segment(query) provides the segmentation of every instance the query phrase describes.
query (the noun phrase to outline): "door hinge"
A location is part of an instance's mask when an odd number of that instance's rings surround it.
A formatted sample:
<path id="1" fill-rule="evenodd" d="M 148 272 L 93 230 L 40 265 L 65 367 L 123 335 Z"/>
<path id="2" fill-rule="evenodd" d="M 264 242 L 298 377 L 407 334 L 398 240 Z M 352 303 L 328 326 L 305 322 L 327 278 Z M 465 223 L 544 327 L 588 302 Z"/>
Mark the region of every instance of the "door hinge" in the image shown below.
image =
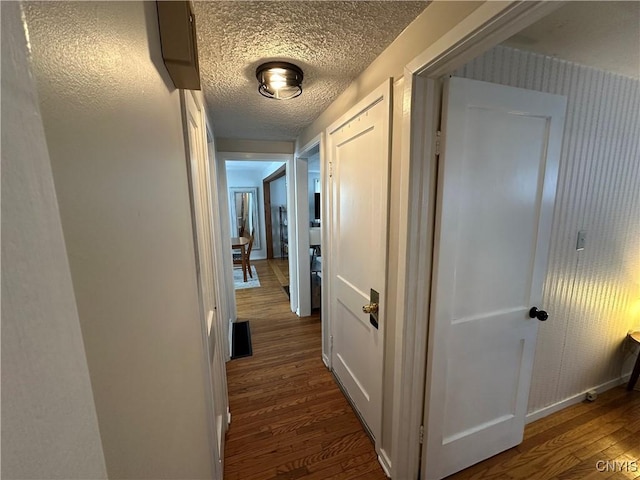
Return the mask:
<path id="1" fill-rule="evenodd" d="M 424 440 L 424 427 L 422 424 L 419 429 L 419 444 L 422 445 Z"/>
<path id="2" fill-rule="evenodd" d="M 329 338 L 329 343 L 330 353 L 329 351 L 330 356 L 332 355 L 334 344 L 334 338 L 335 337 L 331 336 Z"/>
<path id="3" fill-rule="evenodd" d="M 436 133 L 435 146 L 435 155 L 440 155 L 441 147 L 441 132 L 439 129 Z"/>
<path id="4" fill-rule="evenodd" d="M 329 162 L 329 177 L 331 178 L 333 175 L 333 163 L 331 162 Z"/>

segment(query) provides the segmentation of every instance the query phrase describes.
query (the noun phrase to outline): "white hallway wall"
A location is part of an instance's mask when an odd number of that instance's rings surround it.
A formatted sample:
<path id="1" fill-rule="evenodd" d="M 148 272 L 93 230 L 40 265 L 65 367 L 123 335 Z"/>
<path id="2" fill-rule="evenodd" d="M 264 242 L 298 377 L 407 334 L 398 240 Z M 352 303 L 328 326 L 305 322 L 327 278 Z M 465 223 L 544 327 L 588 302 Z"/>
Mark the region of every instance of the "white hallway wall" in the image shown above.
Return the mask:
<path id="1" fill-rule="evenodd" d="M 631 364 L 622 347 L 627 330 L 640 328 L 640 166 L 640 81 L 553 58 L 499 46 L 459 69 L 454 75 L 567 96 L 568 103 L 552 235 L 549 268 L 545 284 L 543 306 L 552 315 L 547 322 L 540 325 L 529 405 L 530 412 L 552 405 L 599 385 L 618 379 L 622 374 L 630 372 Z M 575 249 L 578 230 L 587 231 L 586 247 L 582 252 Z"/>
<path id="2" fill-rule="evenodd" d="M 70 267 L 109 477 L 142 479 L 211 478 L 211 454 L 205 402 L 205 367 L 196 278 L 196 269 L 179 92 L 173 88 L 162 64 L 155 2 L 46 2 L 26 4 L 30 40 L 43 118 Z"/>
<path id="3" fill-rule="evenodd" d="M 30 72 L 27 45 L 18 2 L 4 2 L 0 5 L 2 21 L 2 271 L 2 479 L 98 479 L 107 477 L 98 424 L 71 277 L 35 84 Z"/>

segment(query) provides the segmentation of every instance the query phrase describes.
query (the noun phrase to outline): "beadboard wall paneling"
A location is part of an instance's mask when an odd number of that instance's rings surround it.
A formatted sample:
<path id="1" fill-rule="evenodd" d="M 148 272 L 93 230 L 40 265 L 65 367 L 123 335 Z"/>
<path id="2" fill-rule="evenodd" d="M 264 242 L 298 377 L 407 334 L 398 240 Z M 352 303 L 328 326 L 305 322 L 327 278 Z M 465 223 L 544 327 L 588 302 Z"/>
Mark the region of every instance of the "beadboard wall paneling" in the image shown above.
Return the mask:
<path id="1" fill-rule="evenodd" d="M 545 284 L 543 306 L 551 315 L 549 321 L 540 325 L 528 411 L 533 412 L 580 394 L 591 388 L 613 381 L 630 372 L 632 363 L 623 345 L 628 330 L 640 328 L 639 302 L 640 298 L 640 81 L 554 58 L 502 46 L 498 46 L 456 71 L 456 76 L 568 96 L 568 102 L 552 234 L 548 273 Z M 586 249 L 576 252 L 577 233 L 586 230 Z"/>

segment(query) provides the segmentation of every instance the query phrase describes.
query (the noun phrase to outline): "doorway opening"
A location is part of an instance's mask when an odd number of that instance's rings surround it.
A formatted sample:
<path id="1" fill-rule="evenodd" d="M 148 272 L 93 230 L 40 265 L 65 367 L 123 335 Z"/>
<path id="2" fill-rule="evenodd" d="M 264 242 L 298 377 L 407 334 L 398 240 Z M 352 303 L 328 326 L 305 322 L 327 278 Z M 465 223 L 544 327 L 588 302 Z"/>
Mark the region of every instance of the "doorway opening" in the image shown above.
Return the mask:
<path id="1" fill-rule="evenodd" d="M 267 257 L 268 263 L 286 294 L 290 299 L 289 274 L 289 245 L 287 180 L 286 175 L 286 164 L 282 166 L 263 179 L 263 188 Z"/>
<path id="2" fill-rule="evenodd" d="M 359 420 L 320 357 L 326 344 L 320 309 L 311 309 L 311 277 L 321 272 L 311 272 L 311 260 L 321 263 L 321 241 L 310 239 L 310 230 L 314 227 L 319 229 L 323 222 L 316 219 L 316 190 L 321 188 L 319 140 L 314 147 L 303 151 L 306 156 L 294 159 L 264 175 L 259 176 L 260 221 L 267 225 L 263 245 L 264 259 L 250 258 L 260 280 L 260 287 L 236 290 L 237 322 L 250 322 L 252 355 L 228 361 L 229 398 L 233 422 L 226 439 L 225 460 L 225 475 L 240 476 L 247 472 L 263 473 L 264 478 L 270 477 L 286 461 L 302 458 L 300 467 L 295 467 L 295 475 L 307 474 L 306 465 L 313 463 L 320 451 L 336 451 L 340 462 L 356 457 L 360 473 L 367 471 L 368 478 L 382 480 L 386 477 L 378 463 L 375 451 Z M 292 298 L 287 299 L 279 279 L 269 262 L 287 262 L 288 270 L 280 273 L 288 278 Z M 323 470 L 343 469 L 338 463 L 328 458 L 322 460 Z M 305 294 L 310 311 L 303 317 L 298 301 Z M 241 162 L 228 162 L 230 186 L 234 168 L 242 167 Z M 281 225 L 286 224 L 286 248 L 282 248 Z M 281 207 L 286 205 L 286 217 L 281 217 Z M 283 198 L 279 184 L 287 187 Z M 247 185 L 247 175 L 243 174 L 240 179 Z"/>
<path id="3" fill-rule="evenodd" d="M 448 151 L 446 126 L 447 116 L 446 92 L 443 104 L 444 116 L 440 125 L 440 115 L 433 106 L 439 104 L 442 75 L 453 75 L 452 82 L 473 81 L 487 85 L 499 84 L 504 92 L 508 88 L 524 89 L 538 93 L 567 96 L 568 104 L 560 164 L 557 188 L 557 199 L 553 224 L 547 222 L 551 240 L 548 273 L 543 273 L 544 291 L 540 285 L 536 296 L 524 296 L 523 304 L 529 305 L 518 314 L 526 321 L 537 322 L 545 319 L 530 311 L 528 307 L 536 306 L 535 297 L 541 300 L 541 307 L 548 311 L 552 322 L 539 323 L 541 336 L 534 361 L 527 373 L 531 382 L 530 395 L 525 395 L 524 403 L 525 412 L 521 408 L 522 424 L 530 422 L 581 400 L 584 396 L 583 392 L 590 388 L 609 388 L 620 382 L 623 377 L 620 364 L 615 366 L 616 372 L 608 377 L 602 372 L 612 371 L 611 360 L 630 327 L 625 311 L 624 301 L 619 305 L 609 306 L 597 289 L 608 289 L 615 290 L 625 281 L 617 276 L 616 270 L 599 271 L 598 281 L 588 280 L 589 273 L 582 267 L 585 263 L 592 265 L 597 256 L 603 265 L 615 263 L 615 258 L 603 259 L 608 255 L 606 247 L 600 250 L 594 245 L 590 253 L 576 247 L 576 238 L 584 237 L 583 230 L 614 231 L 621 229 L 629 232 L 638 227 L 625 225 L 618 227 L 603 224 L 603 218 L 613 219 L 613 197 L 621 204 L 628 205 L 629 191 L 618 191 L 609 200 L 602 192 L 608 191 L 610 185 L 623 181 L 617 176 L 623 168 L 629 168 L 629 159 L 622 153 L 602 157 L 601 152 L 619 149 L 620 143 L 616 144 L 613 137 L 603 133 L 612 119 L 617 119 L 621 129 L 632 129 L 631 123 L 623 121 L 628 112 L 621 101 L 621 91 L 632 92 L 631 81 L 602 70 L 596 71 L 584 65 L 572 63 L 570 59 L 551 58 L 545 51 L 533 52 L 531 37 L 535 38 L 536 28 L 547 33 L 544 40 L 549 41 L 553 36 L 553 30 L 535 25 L 519 34 L 515 33 L 535 20 L 531 16 L 525 25 L 514 16 L 510 28 L 498 29 L 488 36 L 490 28 L 483 30 L 483 35 L 476 37 L 477 41 L 465 54 L 453 51 L 440 56 L 444 61 L 435 60 L 434 50 L 425 52 L 407 67 L 407 74 L 412 73 L 405 95 L 410 94 L 416 99 L 412 105 L 411 136 L 421 137 L 426 140 L 426 145 L 411 144 L 417 148 L 410 154 L 413 159 L 437 158 L 437 152 L 443 152 L 445 166 L 441 158 L 436 162 L 428 161 L 423 163 L 428 168 L 411 174 L 423 185 L 430 185 L 421 191 L 422 199 L 417 195 L 413 195 L 419 208 L 425 211 L 424 204 L 429 203 L 431 212 L 437 212 L 434 217 L 420 216 L 419 211 L 411 209 L 424 224 L 411 229 L 408 235 L 414 239 L 421 237 L 434 238 L 441 245 L 435 244 L 433 257 L 417 261 L 419 267 L 406 277 L 422 276 L 422 285 L 433 283 L 426 294 L 408 295 L 413 297 L 408 307 L 410 311 L 405 317 L 405 325 L 410 325 L 408 334 L 404 336 L 405 345 L 410 344 L 416 339 L 421 343 L 428 337 L 426 371 L 414 369 L 416 362 L 410 361 L 409 365 L 400 363 L 397 371 L 407 372 L 407 378 L 426 378 L 426 402 L 418 401 L 419 407 L 412 410 L 409 416 L 417 414 L 414 428 L 417 433 L 423 424 L 426 448 L 422 452 L 422 478 L 439 478 L 460 468 L 446 468 L 437 473 L 433 469 L 437 462 L 425 452 L 429 450 L 429 443 L 434 437 L 434 432 L 430 431 L 437 422 L 430 421 L 428 416 L 422 417 L 422 406 L 427 410 L 435 404 L 429 397 L 431 388 L 431 397 L 440 396 L 443 390 L 436 380 L 447 369 L 434 358 L 434 343 L 442 345 L 442 331 L 437 302 L 438 284 L 443 288 L 446 284 L 438 275 L 438 269 L 446 268 L 446 260 L 437 255 L 451 246 L 456 241 L 442 245 L 443 231 L 455 231 L 448 222 L 453 218 L 442 213 L 436 222 L 438 212 L 446 212 L 443 208 L 446 189 L 443 179 L 447 174 L 446 161 L 451 168 L 452 150 Z M 453 445 L 468 434 L 475 434 L 481 430 L 474 431 L 469 425 L 462 425 L 467 418 L 459 416 L 441 429 L 447 432 L 443 437 L 447 445 Z M 590 362 L 599 364 L 600 375 L 586 371 L 575 361 L 568 359 L 568 355 L 588 357 Z M 503 266 L 501 262 L 507 252 L 503 249 L 495 258 L 492 267 L 486 270 L 489 279 L 494 277 Z M 607 357 L 598 362 L 593 358 L 592 349 L 581 349 L 579 343 L 596 345 L 603 351 L 608 350 Z M 484 352 L 489 351 L 493 353 L 498 350 L 487 347 L 482 354 L 482 360 L 474 357 L 473 366 L 468 362 L 463 368 L 477 368 L 483 371 L 489 370 L 479 365 L 491 355 Z M 596 314 L 598 310 L 606 308 L 611 321 L 605 329 L 597 325 Z M 454 319 L 450 332 L 471 325 L 474 320 L 469 316 Z M 483 232 L 477 231 L 478 235 L 473 235 L 474 245 L 467 251 L 476 250 L 491 258 L 491 248 L 483 248 L 477 241 Z M 451 351 L 471 353 L 470 349 L 465 349 L 458 342 L 462 335 L 458 335 L 447 343 Z M 419 454 L 415 456 L 416 449 L 411 452 L 413 458 L 402 461 L 396 458 L 393 465 L 420 464 Z M 483 258 L 473 264 L 469 263 L 467 267 L 457 271 L 465 273 L 465 277 L 473 277 L 472 269 L 480 265 Z M 462 369 L 457 369 L 456 382 L 450 379 L 447 388 L 452 385 L 468 385 L 462 375 L 457 375 Z M 570 291 L 573 296 L 570 300 L 561 286 L 568 278 L 573 278 Z M 472 190 L 461 186 L 465 172 L 458 172 L 455 178 L 461 193 Z M 583 31 L 593 35 L 592 29 L 586 28 L 572 30 L 564 20 L 556 25 L 563 25 L 567 31 Z M 489 426 L 493 420 L 497 426 L 502 415 L 495 415 L 491 420 L 483 419 L 482 425 Z M 420 351 L 410 346 L 403 351 L 406 359 Z M 422 310 L 421 320 L 417 322 L 408 321 L 413 315 Z M 569 18 L 579 18 L 569 13 L 573 6 L 567 6 L 565 12 L 558 10 L 559 15 L 566 13 Z M 488 102 L 488 96 L 483 94 L 481 102 L 476 100 L 475 108 Z M 501 45 L 495 46 L 495 36 L 502 36 L 506 41 Z M 406 449 L 394 448 L 402 456 L 414 448 L 410 446 Z M 483 399 L 482 388 L 475 388 L 477 398 Z M 504 238 L 517 238 L 518 232 L 509 232 Z M 532 12 L 534 16 L 543 17 L 547 12 Z M 460 311 L 464 306 L 463 301 L 454 306 Z M 473 410 L 476 414 L 482 409 L 475 403 Z M 508 141 L 509 135 L 505 134 L 500 146 Z M 524 188 L 516 192 L 520 199 L 524 194 Z M 447 407 L 451 410 L 455 407 L 454 402 L 448 402 Z M 551 115 L 539 115 L 539 119 L 550 119 Z M 553 192 L 543 198 L 550 198 L 556 191 L 554 184 Z M 539 186 L 547 179 L 538 177 Z M 581 21 L 585 20 L 586 12 L 582 10 Z M 452 299 L 456 288 L 449 288 Z M 493 375 L 504 380 L 505 375 L 496 375 L 494 370 Z M 402 422 L 406 415 L 398 415 L 398 419 Z M 497 296 L 483 296 L 480 301 Z M 514 207 L 516 202 L 511 201 L 505 203 Z M 479 341 L 480 336 L 472 336 L 475 342 Z M 601 217 L 601 211 L 612 211 Z M 474 287 L 472 294 L 482 290 Z M 483 201 L 488 195 L 477 196 Z M 455 205 L 460 199 L 455 199 L 450 202 Z M 575 328 L 587 324 L 590 328 Z M 432 267 L 430 263 L 433 258 L 433 276 L 431 276 Z M 442 136 L 436 135 L 438 130 L 442 130 Z M 555 46 L 553 51 L 560 51 L 560 47 Z M 483 218 L 483 228 L 488 222 Z M 489 126 L 485 121 L 481 128 Z M 437 449 L 431 448 L 432 456 Z M 485 35 L 494 39 L 487 41 Z M 535 162 L 526 162 L 527 167 Z M 450 93 L 449 85 L 444 88 Z M 543 42 L 538 48 L 545 48 Z M 467 86 L 464 90 L 468 91 L 472 88 Z M 508 127 L 515 128 L 515 122 Z M 479 176 L 473 181 L 480 182 Z M 573 42 L 574 47 L 581 42 Z M 519 107 L 518 112 L 526 112 Z M 421 111 L 418 119 L 416 111 Z M 459 313 L 451 310 L 451 315 Z M 418 397 L 424 394 L 419 390 Z M 506 171 L 501 169 L 500 176 Z M 523 182 L 529 185 L 536 185 L 532 183 Z M 446 365 L 453 365 L 450 360 Z M 608 54 L 607 59 L 614 56 Z M 422 358 L 419 362 L 424 366 Z M 476 444 L 484 443 L 478 440 Z M 574 341 L 573 336 L 579 337 Z M 468 212 L 473 209 L 462 210 Z M 582 299 L 589 299 L 588 303 Z M 599 331 L 601 336 L 595 334 Z"/>
<path id="4" fill-rule="evenodd" d="M 297 255 L 295 259 L 299 276 L 299 304 L 298 313 L 300 317 L 309 316 L 313 311 L 322 311 L 322 237 L 323 227 L 322 216 L 323 212 L 322 203 L 323 202 L 321 168 L 321 148 L 319 140 L 315 140 L 301 151 L 294 163 L 295 173 L 294 172 L 296 204 L 295 220 L 296 224 Z"/>
<path id="5" fill-rule="evenodd" d="M 272 255 L 273 249 L 272 234 L 273 218 L 271 214 L 271 207 L 264 180 L 274 175 L 275 172 L 282 172 L 282 190 L 279 198 L 282 222 L 275 226 L 280 229 L 283 238 L 287 238 L 286 204 L 287 194 L 284 172 L 286 168 L 285 161 L 261 160 L 243 160 L 227 159 L 225 163 L 229 203 L 229 217 L 232 247 L 234 290 L 252 290 L 260 287 L 260 278 L 255 265 L 256 261 L 268 259 Z M 284 270 L 288 279 L 288 269 Z"/>

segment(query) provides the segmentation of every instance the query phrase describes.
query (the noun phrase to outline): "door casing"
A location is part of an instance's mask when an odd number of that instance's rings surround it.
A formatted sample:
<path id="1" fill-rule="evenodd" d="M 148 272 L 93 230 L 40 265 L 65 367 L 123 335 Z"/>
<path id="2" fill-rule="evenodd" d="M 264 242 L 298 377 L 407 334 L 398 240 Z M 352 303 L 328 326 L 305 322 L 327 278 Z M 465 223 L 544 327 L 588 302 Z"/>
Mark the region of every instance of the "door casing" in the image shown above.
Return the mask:
<path id="1" fill-rule="evenodd" d="M 217 277 L 222 268 L 216 261 L 216 254 L 213 240 L 215 228 L 211 214 L 211 188 L 209 171 L 208 138 L 203 99 L 197 92 L 181 90 L 180 95 L 184 129 L 192 223 L 194 243 L 203 348 L 203 364 L 205 401 L 207 414 L 213 478 L 221 479 L 223 474 L 224 446 L 224 435 L 228 427 L 228 402 L 224 350 L 224 333 L 225 321 L 219 317 L 218 304 L 221 294 Z M 220 431 L 217 427 L 216 407 L 222 409 Z M 193 122 L 195 129 L 190 126 Z"/>
<path id="2" fill-rule="evenodd" d="M 310 151 L 315 148 L 319 148 L 321 196 L 321 240 L 324 263 L 321 281 L 321 313 L 322 349 L 322 361 L 331 370 L 330 345 L 329 304 L 328 298 L 329 284 L 326 273 L 329 250 L 328 244 L 329 240 L 327 224 L 328 220 L 328 185 L 327 170 L 325 164 L 325 137 L 323 131 L 296 151 L 295 158 L 299 160 L 307 161 Z M 303 225 L 301 219 L 305 216 L 297 209 L 295 218 L 296 238 L 304 237 L 308 239 L 309 233 L 309 224 Z M 299 249 L 299 254 L 295 260 L 300 275 L 303 275 L 309 271 L 302 272 L 300 265 L 305 262 L 308 254 Z M 308 296 L 304 301 L 300 296 L 300 311 L 310 311 L 311 307 L 310 291 Z M 299 178 L 295 175 L 295 192 L 301 191 L 298 187 L 298 182 L 307 182 L 307 178 Z"/>
<path id="3" fill-rule="evenodd" d="M 216 154 L 223 165 L 226 161 L 239 160 L 247 160 L 281 162 L 286 163 L 286 172 L 287 184 L 291 185 L 290 172 L 293 167 L 293 155 L 289 154 L 284 154 L 245 152 L 233 152 L 221 151 Z M 295 281 L 296 277 L 297 267 L 290 260 L 289 265 L 290 287 L 290 303 L 291 311 L 296 312 L 298 305 L 298 297 L 297 286 Z M 290 249 L 294 248 L 292 237 L 294 231 L 292 224 L 294 219 L 289 208 L 288 210 L 288 233 L 290 241 Z M 230 220 L 229 210 L 228 208 L 220 213 L 221 219 L 229 224 Z M 288 204 L 290 204 L 293 194 L 290 188 L 287 188 Z M 230 265 L 228 274 L 232 279 L 232 265 Z M 234 316 L 233 320 L 235 323 L 236 319 Z"/>
<path id="4" fill-rule="evenodd" d="M 276 180 L 286 175 L 286 165 L 283 165 L 269 176 L 263 179 L 263 187 L 265 226 L 266 245 L 267 255 L 267 259 L 274 259 L 273 238 L 273 231 L 272 233 L 273 224 L 271 216 L 272 215 L 271 208 L 271 195 L 270 190 L 272 181 Z"/>

